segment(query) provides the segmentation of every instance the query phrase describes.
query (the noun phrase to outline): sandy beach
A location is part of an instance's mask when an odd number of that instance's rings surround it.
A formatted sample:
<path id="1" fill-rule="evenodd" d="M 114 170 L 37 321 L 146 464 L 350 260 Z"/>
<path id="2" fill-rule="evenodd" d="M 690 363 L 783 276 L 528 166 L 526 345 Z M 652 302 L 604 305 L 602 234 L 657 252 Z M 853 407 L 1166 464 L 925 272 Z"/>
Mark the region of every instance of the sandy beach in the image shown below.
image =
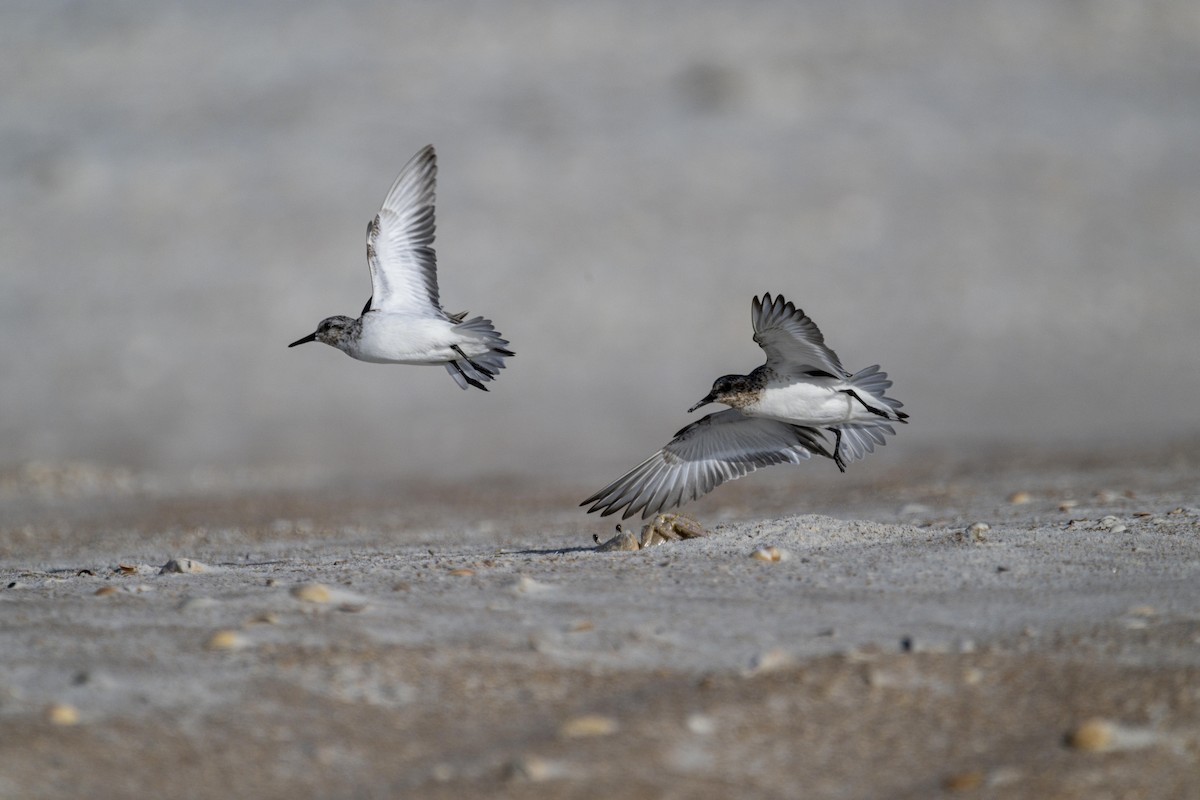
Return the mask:
<path id="1" fill-rule="evenodd" d="M 439 798 L 1200 798 L 1200 347 L 1200 14 L 1195 0 L 758 3 L 505 2 L 45 0 L 0 5 L 0 723 L 0 798 Z M 710 535 L 639 551 L 597 552 L 615 521 L 587 515 L 577 504 L 667 443 L 717 377 L 761 365 L 750 322 L 751 299 L 768 291 L 803 307 L 850 371 L 881 364 L 912 422 L 842 476 L 829 461 L 761 470 L 686 507 Z M 362 236 L 401 165 L 427 143 L 437 147 L 437 285 L 446 311 L 487 315 L 517 353 L 487 392 L 461 392 L 441 369 L 359 363 L 323 345 L 286 348 L 331 314 L 358 314 L 371 290 Z"/>
<path id="2" fill-rule="evenodd" d="M 504 481 L 328 488 L 157 485 L 133 473 L 41 465 L 6 474 L 3 487 L 10 519 L 0 531 L 0 796 L 365 797 L 931 797 L 943 792 L 989 797 L 1194 797 L 1200 768 L 1200 513 L 1194 446 L 1150 458 L 1133 452 L 956 459 L 932 453 L 866 479 L 778 470 L 728 485 L 689 510 L 712 531 L 707 537 L 633 552 L 596 552 L 591 537 L 607 538 L 610 524 L 572 508 L 581 491 Z M 771 547 L 779 561 L 753 557 Z"/>

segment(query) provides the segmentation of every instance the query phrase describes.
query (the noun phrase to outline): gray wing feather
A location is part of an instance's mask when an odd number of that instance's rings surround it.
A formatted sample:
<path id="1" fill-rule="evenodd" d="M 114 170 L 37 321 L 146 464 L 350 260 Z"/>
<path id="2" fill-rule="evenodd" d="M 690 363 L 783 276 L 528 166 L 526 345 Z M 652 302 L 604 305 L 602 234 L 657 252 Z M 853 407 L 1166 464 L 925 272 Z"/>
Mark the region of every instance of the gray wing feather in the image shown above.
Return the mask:
<path id="1" fill-rule="evenodd" d="M 767 419 L 747 417 L 736 409 L 727 409 L 704 417 L 681 430 L 666 446 L 605 488 L 583 501 L 581 505 L 593 504 L 588 512 L 601 511 L 603 517 L 624 509 L 623 519 L 641 512 L 643 518 L 702 496 L 726 481 L 739 478 L 762 467 L 783 463 L 798 463 L 816 453 L 830 457 L 821 434 L 818 430 Z"/>
<path id="2" fill-rule="evenodd" d="M 754 340 L 767 354 L 767 366 L 780 375 L 799 374 L 808 371 L 819 370 L 840 378 L 850 377 L 835 352 L 825 344 L 822 333 L 813 321 L 800 309 L 780 296 L 773 298 L 768 292 L 752 301 L 752 320 L 754 331 Z"/>
<path id="3" fill-rule="evenodd" d="M 367 228 L 367 258 L 372 280 L 373 294 L 370 303 L 370 310 L 394 311 L 446 318 L 440 304 L 436 272 L 436 256 L 433 245 L 435 230 L 436 155 L 432 146 L 426 146 L 405 165 L 386 196 L 382 208 Z"/>
<path id="4" fill-rule="evenodd" d="M 840 446 L 843 460 L 849 462 L 864 458 L 868 454 L 874 451 L 875 445 L 882 446 L 886 444 L 885 435 L 895 435 L 895 430 L 888 422 L 851 423 L 837 426 L 841 433 L 841 441 Z"/>

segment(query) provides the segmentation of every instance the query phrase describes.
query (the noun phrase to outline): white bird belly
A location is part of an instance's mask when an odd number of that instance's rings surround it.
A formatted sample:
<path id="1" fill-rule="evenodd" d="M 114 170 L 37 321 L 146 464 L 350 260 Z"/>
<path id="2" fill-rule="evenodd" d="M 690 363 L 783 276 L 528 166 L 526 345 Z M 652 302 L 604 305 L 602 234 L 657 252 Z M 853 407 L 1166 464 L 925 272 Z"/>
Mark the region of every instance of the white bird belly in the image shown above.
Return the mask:
<path id="1" fill-rule="evenodd" d="M 488 352 L 473 340 L 456 332 L 453 323 L 436 318 L 374 312 L 364 316 L 361 336 L 348 354 L 360 360 L 378 363 L 394 363 L 416 365 L 436 365 L 463 358 L 464 352 L 469 358 Z M 462 353 L 452 349 L 455 344 L 461 349 Z"/>
<path id="2" fill-rule="evenodd" d="M 798 382 L 782 387 L 772 387 L 765 390 L 758 401 L 741 409 L 747 415 L 772 419 L 793 424 L 824 426 L 848 422 L 856 417 L 856 407 L 863 408 L 848 395 L 837 390 L 832 386 L 806 382 Z"/>

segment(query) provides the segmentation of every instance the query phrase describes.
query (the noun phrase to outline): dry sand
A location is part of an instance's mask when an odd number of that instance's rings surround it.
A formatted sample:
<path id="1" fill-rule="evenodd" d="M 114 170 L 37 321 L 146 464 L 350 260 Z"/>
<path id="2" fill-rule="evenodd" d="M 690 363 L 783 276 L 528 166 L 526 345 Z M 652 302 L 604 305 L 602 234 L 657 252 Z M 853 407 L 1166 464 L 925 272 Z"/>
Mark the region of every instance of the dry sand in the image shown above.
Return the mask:
<path id="1" fill-rule="evenodd" d="M 1200 797 L 1199 444 L 1059 455 L 988 450 L 966 458 L 919 449 L 962 446 L 966 437 L 1113 443 L 1113 435 L 1195 436 L 1200 298 L 1199 17 L 1195 0 L 653 4 L 633 2 L 188 2 L 44 0 L 0 6 L 0 591 L 0 797 L 891 797 Z M 779 292 L 811 312 L 849 367 L 883 364 L 914 421 L 883 451 L 841 477 L 829 464 L 763 471 L 691 506 L 712 537 L 630 554 L 590 550 L 612 526 L 574 504 L 661 444 L 717 376 L 761 363 L 748 326 L 751 296 Z M 357 312 L 368 292 L 362 233 L 399 165 L 428 141 L 440 150 L 437 256 L 445 305 L 491 316 L 518 354 L 490 394 L 458 392 L 441 371 L 366 366 L 325 348 L 286 350 L 325 314 Z M 171 472 L 283 463 L 296 472 Z M 158 574 L 169 559 L 197 559 L 208 571 Z M 438 481 L 355 480 L 349 469 Z M 749 553 L 773 545 L 789 557 L 762 563 Z M 135 473 L 70 462 L 131 464 Z"/>
<path id="2" fill-rule="evenodd" d="M 1170 453 L 1113 452 L 1051 457 L 998 453 L 972 460 L 932 453 L 900 466 L 841 476 L 798 470 L 772 470 L 727 486 L 689 509 L 712 529 L 710 537 L 631 553 L 595 553 L 591 536 L 611 533 L 610 524 L 572 508 L 592 487 L 537 487 L 500 479 L 452 484 L 304 486 L 263 475 L 169 482 L 88 467 L 29 466 L 0 477 L 5 512 L 0 531 L 0 797 L 901 797 L 1200 797 L 1200 468 L 1193 445 Z M 171 558 L 202 561 L 204 572 L 159 574 Z M 779 562 L 756 561 L 750 553 L 768 545 L 783 551 Z"/>

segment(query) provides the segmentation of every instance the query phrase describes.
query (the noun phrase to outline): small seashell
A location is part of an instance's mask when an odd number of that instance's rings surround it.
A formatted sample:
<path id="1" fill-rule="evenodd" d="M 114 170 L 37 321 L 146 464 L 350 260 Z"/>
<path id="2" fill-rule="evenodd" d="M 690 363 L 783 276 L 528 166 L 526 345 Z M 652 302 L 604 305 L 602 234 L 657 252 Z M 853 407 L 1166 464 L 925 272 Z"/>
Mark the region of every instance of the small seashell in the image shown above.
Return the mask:
<path id="1" fill-rule="evenodd" d="M 1058 508 L 1061 511 L 1068 511 L 1078 506 L 1078 501 L 1074 499 L 1066 499 L 1059 503 Z"/>
<path id="2" fill-rule="evenodd" d="M 505 779 L 513 781 L 526 781 L 536 783 L 542 782 L 563 776 L 566 772 L 560 763 L 550 761 L 535 755 L 524 755 L 513 760 L 506 765 L 505 772 Z"/>
<path id="3" fill-rule="evenodd" d="M 475 570 L 468 568 L 456 568 L 448 570 L 448 574 L 452 576 L 462 577 L 476 575 Z"/>
<path id="4" fill-rule="evenodd" d="M 187 558 L 180 559 L 172 559 L 160 568 L 160 574 L 181 573 L 201 573 L 210 571 L 210 567 L 202 562 Z"/>
<path id="5" fill-rule="evenodd" d="M 119 588 L 112 586 L 102 586 L 94 592 L 94 596 L 105 596 L 115 594 L 119 592 Z"/>
<path id="6" fill-rule="evenodd" d="M 1116 728 L 1110 721 L 1100 718 L 1091 718 L 1078 726 L 1067 735 L 1066 743 L 1071 747 L 1078 750 L 1097 752 L 1103 751 L 1111 748 L 1116 738 Z"/>
<path id="7" fill-rule="evenodd" d="M 750 677 L 786 668 L 794 664 L 795 658 L 789 653 L 777 647 L 758 654 L 752 658 L 747 669 L 743 671 L 743 677 Z"/>
<path id="8" fill-rule="evenodd" d="M 118 571 L 122 574 L 136 574 L 139 570 L 138 565 L 120 563 L 118 566 Z"/>
<path id="9" fill-rule="evenodd" d="M 977 770 L 973 770 L 948 776 L 942 782 L 943 788 L 949 791 L 967 791 L 976 789 L 982 786 L 985 777 L 983 772 Z"/>
<path id="10" fill-rule="evenodd" d="M 291 595 L 300 601 L 323 604 L 330 602 L 331 597 L 331 593 L 328 587 L 320 583 L 308 583 L 295 586 L 290 591 Z"/>
<path id="11" fill-rule="evenodd" d="M 178 610 L 183 611 L 192 611 L 215 608 L 220 605 L 219 601 L 212 598 L 199 596 L 200 597 L 185 597 L 177 606 Z"/>
<path id="12" fill-rule="evenodd" d="M 45 716 L 48 722 L 55 725 L 66 726 L 72 726 L 77 724 L 80 720 L 80 715 L 77 708 L 72 705 L 64 703 L 53 703 L 46 707 L 45 712 Z"/>
<path id="13" fill-rule="evenodd" d="M 1123 524 L 1118 523 L 1110 528 L 1109 531 L 1111 533 L 1122 533 L 1127 531 L 1127 526 Z"/>
<path id="14" fill-rule="evenodd" d="M 768 562 L 777 562 L 784 559 L 784 553 L 778 548 L 774 546 L 768 546 L 754 550 L 750 555 L 752 559 Z"/>
<path id="15" fill-rule="evenodd" d="M 987 540 L 985 533 L 990 531 L 990 524 L 983 522 L 974 522 L 965 529 L 963 538 L 970 541 L 979 542 L 986 542 Z"/>
<path id="16" fill-rule="evenodd" d="M 239 649 L 247 646 L 248 642 L 238 631 L 225 629 L 218 631 L 212 634 L 205 645 L 206 649 L 216 651 L 229 651 Z"/>
<path id="17" fill-rule="evenodd" d="M 507 584 L 508 590 L 516 594 L 537 594 L 553 590 L 556 587 L 552 584 L 541 582 L 521 574 Z"/>
<path id="18" fill-rule="evenodd" d="M 295 585 L 290 590 L 290 594 L 299 601 L 321 605 L 332 605 L 336 610 L 353 613 L 366 609 L 369 604 L 368 598 L 337 586 L 330 586 L 317 582 Z"/>
<path id="19" fill-rule="evenodd" d="M 1016 505 L 1027 504 L 1032 502 L 1033 498 L 1030 492 L 1021 490 L 1011 493 L 1006 500 L 1011 504 Z"/>
<path id="20" fill-rule="evenodd" d="M 604 736 L 616 733 L 620 729 L 617 721 L 613 718 L 597 714 L 587 714 L 572 718 L 563 724 L 558 732 L 562 738 L 578 738 Z"/>

